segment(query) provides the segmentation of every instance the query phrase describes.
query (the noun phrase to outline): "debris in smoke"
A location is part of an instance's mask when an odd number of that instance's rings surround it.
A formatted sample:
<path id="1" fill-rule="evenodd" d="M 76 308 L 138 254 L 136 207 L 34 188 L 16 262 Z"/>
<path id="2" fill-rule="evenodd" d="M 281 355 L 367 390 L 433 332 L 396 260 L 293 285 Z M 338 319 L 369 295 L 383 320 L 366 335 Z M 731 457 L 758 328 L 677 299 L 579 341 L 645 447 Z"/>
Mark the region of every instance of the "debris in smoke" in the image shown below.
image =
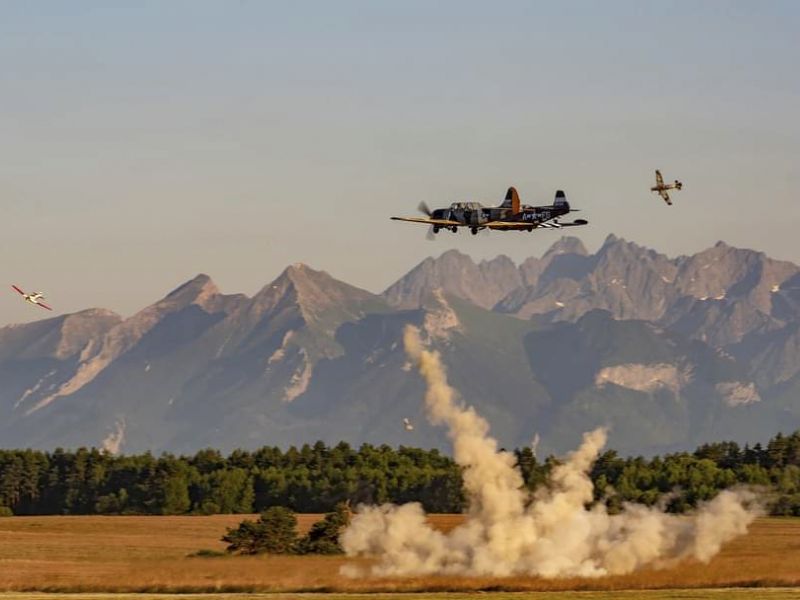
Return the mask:
<path id="1" fill-rule="evenodd" d="M 530 445 L 532 453 L 534 457 L 537 457 L 537 452 L 541 439 L 540 441 L 540 436 L 538 432 L 536 432 L 532 440 Z"/>
<path id="2" fill-rule="evenodd" d="M 378 560 L 369 572 L 381 576 L 452 574 L 484 576 L 536 575 L 546 577 L 584 576 L 589 577 L 629 573 L 647 565 L 661 568 L 686 557 L 708 562 L 726 542 L 744 533 L 758 512 L 755 495 L 744 489 L 724 491 L 687 518 L 668 514 L 657 508 L 628 504 L 620 514 L 609 515 L 602 503 L 593 505 L 593 485 L 588 473 L 607 439 L 604 428 L 585 433 L 582 444 L 552 471 L 549 483 L 530 498 L 512 454 L 498 449 L 497 442 L 489 434 L 489 424 L 471 408 L 460 405 L 454 389 L 449 386 L 439 354 L 424 348 L 417 329 L 409 326 L 404 335 L 405 350 L 427 383 L 425 406 L 432 425 L 445 424 L 452 442 L 455 461 L 464 468 L 464 488 L 470 505 L 464 523 L 446 534 L 431 528 L 419 503 L 360 507 L 340 541 L 348 556 L 372 556 Z M 361 573 L 345 567 L 343 573 L 354 577 Z"/>

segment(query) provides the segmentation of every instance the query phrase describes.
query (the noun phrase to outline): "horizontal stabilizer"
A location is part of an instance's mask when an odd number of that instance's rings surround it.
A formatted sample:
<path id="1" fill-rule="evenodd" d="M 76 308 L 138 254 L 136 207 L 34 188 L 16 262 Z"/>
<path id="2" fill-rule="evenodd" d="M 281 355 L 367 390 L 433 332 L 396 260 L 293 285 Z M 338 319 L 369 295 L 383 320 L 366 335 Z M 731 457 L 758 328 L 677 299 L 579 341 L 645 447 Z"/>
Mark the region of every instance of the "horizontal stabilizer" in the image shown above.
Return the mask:
<path id="1" fill-rule="evenodd" d="M 584 219 L 576 219 L 575 221 L 567 223 L 560 223 L 561 227 L 565 227 L 578 226 L 587 225 L 588 221 Z"/>

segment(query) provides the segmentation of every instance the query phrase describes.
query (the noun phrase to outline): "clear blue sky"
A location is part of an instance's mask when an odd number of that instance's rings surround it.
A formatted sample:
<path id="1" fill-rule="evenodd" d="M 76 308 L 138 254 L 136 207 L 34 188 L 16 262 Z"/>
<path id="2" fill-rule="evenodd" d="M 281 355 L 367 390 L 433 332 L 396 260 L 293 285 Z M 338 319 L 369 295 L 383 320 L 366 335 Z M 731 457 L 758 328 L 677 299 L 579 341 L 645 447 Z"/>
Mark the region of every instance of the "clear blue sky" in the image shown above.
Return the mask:
<path id="1" fill-rule="evenodd" d="M 512 183 L 526 202 L 547 203 L 559 187 L 592 223 L 577 233 L 592 250 L 611 232 L 672 255 L 697 251 L 721 239 L 799 262 L 800 180 L 800 3 L 794 2 L 265 2 L 75 2 L 4 2 L 0 17 L 0 281 L 44 290 L 60 312 L 100 305 L 129 315 L 200 271 L 210 274 L 225 292 L 255 292 L 289 264 L 300 261 L 377 292 L 424 257 L 454 247 L 480 258 L 505 253 L 516 260 L 539 254 L 557 238 L 552 232 L 442 235 L 436 243 L 426 243 L 424 227 L 388 221 L 389 215 L 410 214 L 421 199 L 435 206 L 458 200 L 498 201 Z M 670 209 L 647 191 L 655 167 L 686 184 Z M 5 292 L 0 295 L 0 324 L 42 317 Z"/>

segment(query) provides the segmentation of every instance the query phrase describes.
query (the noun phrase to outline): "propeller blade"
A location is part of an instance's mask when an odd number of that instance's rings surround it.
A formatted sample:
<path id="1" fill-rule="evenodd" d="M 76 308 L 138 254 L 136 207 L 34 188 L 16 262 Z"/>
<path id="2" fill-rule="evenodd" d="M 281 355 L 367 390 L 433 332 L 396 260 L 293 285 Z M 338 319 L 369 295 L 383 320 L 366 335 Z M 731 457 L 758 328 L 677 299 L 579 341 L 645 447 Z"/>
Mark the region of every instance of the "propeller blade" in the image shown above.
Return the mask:
<path id="1" fill-rule="evenodd" d="M 432 226 L 428 228 L 426 235 L 426 240 L 429 241 L 435 241 L 436 239 L 436 235 L 433 230 L 433 226 Z"/>
<path id="2" fill-rule="evenodd" d="M 430 217 L 432 216 L 432 212 L 428 206 L 423 200 L 422 202 L 420 202 L 417 208 L 420 212 Z"/>

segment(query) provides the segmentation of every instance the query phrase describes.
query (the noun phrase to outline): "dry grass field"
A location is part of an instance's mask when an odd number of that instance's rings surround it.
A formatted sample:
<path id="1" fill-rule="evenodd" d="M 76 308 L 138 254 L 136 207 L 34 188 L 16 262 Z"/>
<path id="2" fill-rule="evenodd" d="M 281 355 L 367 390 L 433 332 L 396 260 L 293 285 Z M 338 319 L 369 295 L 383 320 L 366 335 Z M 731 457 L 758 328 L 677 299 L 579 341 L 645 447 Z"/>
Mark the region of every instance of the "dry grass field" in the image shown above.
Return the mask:
<path id="1" fill-rule="evenodd" d="M 148 593 L 253 592 L 409 592 L 532 591 L 593 590 L 597 591 L 634 590 L 631 594 L 589 594 L 581 598 L 707 598 L 692 588 L 760 588 L 736 591 L 729 589 L 717 598 L 769 598 L 800 597 L 798 590 L 764 588 L 800 586 L 800 519 L 760 519 L 753 525 L 750 534 L 731 543 L 708 565 L 688 561 L 670 570 L 646 570 L 631 575 L 591 579 L 567 579 L 547 580 L 533 577 L 493 578 L 437 577 L 349 579 L 339 575 L 339 568 L 348 561 L 341 557 L 282 557 L 276 556 L 200 558 L 188 556 L 201 549 L 223 550 L 224 545 L 219 539 L 226 527 L 236 525 L 243 517 L 227 515 L 204 517 L 16 517 L 0 519 L 0 592 L 144 592 Z M 461 520 L 457 515 L 432 516 L 435 526 L 448 530 Z M 305 515 L 299 517 L 301 530 L 306 530 L 318 516 Z M 43 597 L 38 595 L 14 596 L 18 600 Z M 652 594 L 642 590 L 671 590 Z M 544 600 L 551 595 L 536 596 Z"/>
<path id="2" fill-rule="evenodd" d="M 280 600 L 475 600 L 476 594 L 464 592 L 443 592 L 435 593 L 318 594 L 314 593 L 247 593 L 243 594 L 229 593 L 201 594 L 98 594 L 18 593 L 0 594 L 0 599 L 8 600 Z M 521 600 L 533 597 L 538 600 L 797 600 L 799 591 L 788 588 L 728 589 L 664 590 L 648 590 L 601 592 L 495 592 L 480 593 L 481 600 Z"/>

